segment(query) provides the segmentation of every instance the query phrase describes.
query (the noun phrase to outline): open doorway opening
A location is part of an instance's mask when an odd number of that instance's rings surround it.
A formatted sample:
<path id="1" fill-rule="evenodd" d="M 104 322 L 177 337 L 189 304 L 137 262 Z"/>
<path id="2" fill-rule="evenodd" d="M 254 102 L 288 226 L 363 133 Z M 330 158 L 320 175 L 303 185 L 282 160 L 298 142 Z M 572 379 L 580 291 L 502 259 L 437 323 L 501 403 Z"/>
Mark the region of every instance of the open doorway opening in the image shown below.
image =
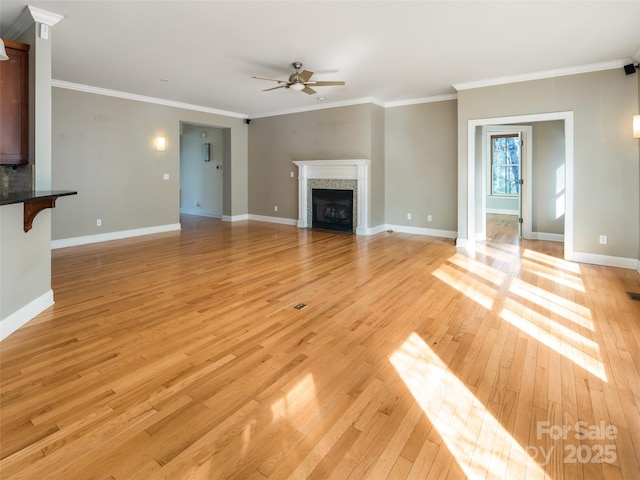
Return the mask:
<path id="1" fill-rule="evenodd" d="M 224 157 L 228 149 L 225 146 L 226 137 L 224 128 L 183 123 L 181 127 L 180 154 L 180 213 L 217 218 L 222 218 L 223 214 L 224 182 Z"/>
<path id="2" fill-rule="evenodd" d="M 519 238 L 531 238 L 532 212 L 531 189 L 532 177 L 531 171 L 533 134 L 531 125 L 488 125 L 482 127 L 482 171 L 486 179 L 482 183 L 482 209 L 485 213 L 482 217 L 481 235 L 487 236 L 491 234 L 510 239 L 509 243 L 516 243 Z"/>
<path id="3" fill-rule="evenodd" d="M 545 197 L 545 202 L 553 210 L 554 220 L 562 224 L 562 234 L 551 233 L 552 237 L 546 236 L 544 232 L 536 232 L 535 214 L 531 214 L 532 222 L 531 239 L 564 241 L 564 259 L 573 260 L 573 112 L 552 112 L 552 113 L 469 120 L 468 125 L 467 189 L 467 202 L 466 221 L 468 246 L 472 246 L 473 242 L 486 239 L 486 218 L 487 212 L 485 195 L 488 181 L 488 171 L 486 167 L 486 155 L 482 154 L 482 138 L 483 127 L 492 126 L 508 126 L 518 124 L 530 124 L 534 122 L 547 126 L 547 122 L 559 121 L 562 141 L 560 164 L 556 167 L 552 175 L 546 174 L 540 177 L 540 184 L 550 186 L 554 190 L 553 198 Z M 526 215 L 528 194 L 523 189 L 523 208 Z M 529 203 L 535 213 L 533 197 Z M 535 190 L 535 181 L 533 181 L 530 191 Z M 535 164 L 535 160 L 528 164 Z"/>

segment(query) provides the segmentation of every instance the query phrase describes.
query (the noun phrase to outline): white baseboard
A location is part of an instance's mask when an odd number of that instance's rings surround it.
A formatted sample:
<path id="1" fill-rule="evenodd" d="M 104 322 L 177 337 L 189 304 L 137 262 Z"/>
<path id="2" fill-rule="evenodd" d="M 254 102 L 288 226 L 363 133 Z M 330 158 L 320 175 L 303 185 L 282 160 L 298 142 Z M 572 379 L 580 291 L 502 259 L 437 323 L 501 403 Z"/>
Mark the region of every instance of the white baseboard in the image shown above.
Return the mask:
<path id="1" fill-rule="evenodd" d="M 16 331 L 45 310 L 54 304 L 53 290 L 50 290 L 10 315 L 4 319 L 0 320 L 0 342 Z"/>
<path id="2" fill-rule="evenodd" d="M 580 252 L 573 252 L 569 260 L 579 262 L 600 265 L 614 267 L 633 269 L 639 269 L 640 262 L 638 259 L 619 257 L 604 255 Z"/>
<path id="3" fill-rule="evenodd" d="M 401 225 L 390 225 L 385 225 L 385 230 L 390 230 L 396 232 L 438 237 L 444 238 L 457 239 L 457 231 L 449 231 L 443 230 L 418 227 L 407 226 Z"/>
<path id="4" fill-rule="evenodd" d="M 240 221 L 249 220 L 249 215 L 247 214 L 243 214 L 241 215 L 237 215 L 233 216 L 223 215 L 222 217 L 222 221 L 233 222 Z"/>
<path id="5" fill-rule="evenodd" d="M 531 240 L 543 240 L 547 241 L 560 242 L 560 243 L 564 242 L 564 234 L 547 233 L 541 232 L 532 232 Z"/>
<path id="6" fill-rule="evenodd" d="M 190 215 L 201 216 L 210 218 L 214 218 L 221 219 L 223 215 L 220 213 L 216 213 L 206 212 L 201 210 L 197 210 L 181 208 L 179 210 L 181 214 L 186 214 Z"/>
<path id="7" fill-rule="evenodd" d="M 284 218 L 280 217 L 265 216 L 261 215 L 249 214 L 248 217 L 249 220 L 272 223 L 287 225 L 291 225 L 293 226 L 297 225 L 297 219 Z"/>
<path id="8" fill-rule="evenodd" d="M 385 232 L 389 229 L 387 225 L 383 224 L 375 227 L 368 228 L 362 233 L 365 235 L 374 235 Z"/>
<path id="9" fill-rule="evenodd" d="M 172 224 L 114 232 L 70 238 L 66 239 L 54 240 L 51 243 L 51 248 L 56 249 L 108 241 L 134 237 L 158 233 L 180 230 L 182 225 L 178 224 Z"/>

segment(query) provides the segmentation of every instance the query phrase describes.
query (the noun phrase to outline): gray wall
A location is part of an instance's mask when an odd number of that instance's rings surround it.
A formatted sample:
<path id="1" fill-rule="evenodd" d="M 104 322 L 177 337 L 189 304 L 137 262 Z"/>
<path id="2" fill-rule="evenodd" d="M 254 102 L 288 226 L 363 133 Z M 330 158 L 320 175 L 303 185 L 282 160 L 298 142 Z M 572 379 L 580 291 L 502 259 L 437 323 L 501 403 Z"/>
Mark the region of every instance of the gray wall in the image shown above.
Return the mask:
<path id="1" fill-rule="evenodd" d="M 255 119 L 249 126 L 249 210 L 251 214 L 292 219 L 298 219 L 298 173 L 297 168 L 292 162 L 298 160 L 371 159 L 371 205 L 368 226 L 376 226 L 384 221 L 384 112 L 382 108 L 372 104 L 365 104 L 355 106 L 332 108 L 315 111 Z M 278 206 L 278 212 L 274 212 L 274 206 Z M 294 171 L 294 177 L 289 176 Z"/>
<path id="2" fill-rule="evenodd" d="M 532 231 L 541 233 L 564 234 L 564 216 L 563 209 L 564 201 L 562 184 L 564 168 L 565 147 L 564 128 L 564 121 L 550 121 L 548 122 L 536 122 L 532 124 L 533 129 L 532 196 L 533 203 L 532 208 Z"/>
<path id="3" fill-rule="evenodd" d="M 2 266 L 0 274 L 0 322 L 27 305 L 50 294 L 51 288 L 51 210 L 47 209 L 39 213 L 34 220 L 32 229 L 25 233 L 23 229 L 23 204 L 0 206 L 0 262 Z M 35 163 L 35 185 L 38 190 L 49 190 L 51 186 L 51 96 L 50 92 L 51 72 L 51 42 L 55 32 L 51 28 L 49 41 L 37 37 L 35 23 L 17 40 L 30 45 L 30 114 L 32 118 L 29 150 L 34 154 L 30 161 Z M 66 208 L 64 199 L 58 201 L 58 209 Z"/>
<path id="4" fill-rule="evenodd" d="M 458 99 L 458 162 L 459 168 L 458 197 L 459 205 L 458 228 L 460 238 L 468 238 L 467 225 L 467 127 L 469 119 L 477 119 L 553 112 L 574 111 L 574 251 L 637 259 L 640 240 L 638 221 L 640 207 L 638 155 L 638 141 L 631 138 L 629 124 L 638 104 L 638 80 L 632 76 L 625 76 L 622 69 L 611 70 L 459 91 Z M 598 238 L 600 234 L 607 234 L 610 242 L 606 245 L 599 245 Z"/>
<path id="5" fill-rule="evenodd" d="M 78 195 L 69 199 L 66 208 L 54 209 L 52 237 L 57 240 L 90 235 L 169 225 L 179 223 L 180 193 L 180 123 L 184 122 L 230 129 L 229 139 L 230 161 L 225 173 L 228 177 L 229 191 L 223 208 L 225 216 L 247 214 L 247 129 L 243 119 L 60 88 L 53 88 L 53 188 L 78 190 Z M 154 149 L 153 140 L 158 134 L 167 138 L 166 150 L 160 153 Z M 102 227 L 95 226 L 97 218 L 102 219 Z M 165 173 L 169 174 L 170 180 L 162 180 Z"/>
<path id="6" fill-rule="evenodd" d="M 457 104 L 455 100 L 386 108 L 386 180 L 385 184 L 386 194 L 385 223 L 451 231 L 456 231 L 457 209 L 456 185 L 457 171 L 457 149 L 456 136 Z M 407 213 L 412 213 L 412 220 L 407 220 Z M 432 215 L 432 222 L 427 222 L 427 215 Z"/>
<path id="7" fill-rule="evenodd" d="M 225 152 L 224 143 L 224 129 L 187 124 L 182 126 L 182 133 L 180 139 L 180 208 L 183 213 L 187 213 L 221 218 L 223 210 L 223 170 Z M 204 161 L 204 143 L 210 143 L 210 161 Z"/>

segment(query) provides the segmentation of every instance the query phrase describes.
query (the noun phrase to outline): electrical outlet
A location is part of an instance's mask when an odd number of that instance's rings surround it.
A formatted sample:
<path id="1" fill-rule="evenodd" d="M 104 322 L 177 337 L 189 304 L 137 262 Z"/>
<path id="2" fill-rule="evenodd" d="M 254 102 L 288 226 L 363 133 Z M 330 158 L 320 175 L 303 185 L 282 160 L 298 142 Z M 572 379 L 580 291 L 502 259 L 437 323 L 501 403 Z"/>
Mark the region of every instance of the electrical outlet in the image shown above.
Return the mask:
<path id="1" fill-rule="evenodd" d="M 96 222 L 96 226 L 99 227 L 103 224 L 102 223 L 101 219 L 97 219 Z"/>
<path id="2" fill-rule="evenodd" d="M 169 180 L 170 179 L 170 175 L 168 173 L 164 173 L 163 175 L 163 179 L 165 180 Z"/>
<path id="3" fill-rule="evenodd" d="M 407 214 L 407 219 L 410 220 L 412 219 L 412 214 L 410 213 Z"/>
<path id="4" fill-rule="evenodd" d="M 432 215 L 428 215 L 427 217 L 427 221 L 430 222 L 432 221 Z"/>
<path id="5" fill-rule="evenodd" d="M 290 178 L 294 178 L 294 173 L 292 170 L 290 173 Z"/>
<path id="6" fill-rule="evenodd" d="M 278 210 L 278 206 L 274 206 L 274 212 L 277 212 Z"/>
<path id="7" fill-rule="evenodd" d="M 606 235 L 600 235 L 599 239 L 599 243 L 605 245 L 607 244 L 608 240 Z"/>

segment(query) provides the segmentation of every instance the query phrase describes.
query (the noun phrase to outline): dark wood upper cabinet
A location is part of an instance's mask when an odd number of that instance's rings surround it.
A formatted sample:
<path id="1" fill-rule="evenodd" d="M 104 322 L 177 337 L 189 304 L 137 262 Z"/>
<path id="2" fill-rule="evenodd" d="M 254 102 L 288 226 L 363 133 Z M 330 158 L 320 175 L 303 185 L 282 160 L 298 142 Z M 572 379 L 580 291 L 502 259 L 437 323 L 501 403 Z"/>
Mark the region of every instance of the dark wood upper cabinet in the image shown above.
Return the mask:
<path id="1" fill-rule="evenodd" d="M 0 62 L 0 165 L 13 165 L 28 164 L 28 152 L 29 134 L 28 105 L 29 87 L 28 60 L 29 45 L 11 41 L 5 40 L 5 50 L 10 60 Z"/>

